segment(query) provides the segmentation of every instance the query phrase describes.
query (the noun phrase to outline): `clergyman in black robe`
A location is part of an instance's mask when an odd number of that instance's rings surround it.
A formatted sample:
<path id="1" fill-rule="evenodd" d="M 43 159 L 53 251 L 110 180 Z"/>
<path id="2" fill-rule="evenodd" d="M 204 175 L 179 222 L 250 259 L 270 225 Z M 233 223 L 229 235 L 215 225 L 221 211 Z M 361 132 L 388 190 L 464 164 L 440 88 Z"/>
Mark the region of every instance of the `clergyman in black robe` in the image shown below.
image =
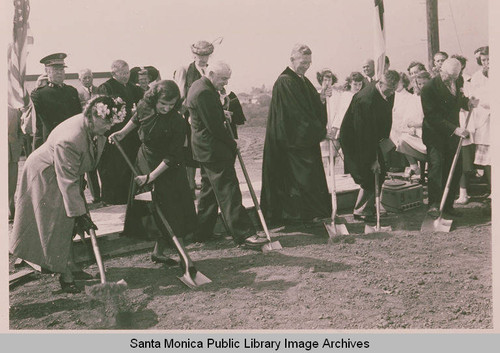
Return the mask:
<path id="1" fill-rule="evenodd" d="M 121 154 L 115 145 L 108 143 L 107 142 L 98 166 L 99 175 L 101 179 L 102 200 L 107 204 L 125 204 L 127 203 L 132 173 Z M 100 94 L 116 97 L 120 97 L 126 104 L 127 115 L 122 123 L 114 125 L 108 134 L 118 131 L 126 125 L 133 115 L 133 106 L 143 97 L 143 91 L 138 87 L 128 82 L 130 74 L 129 66 L 124 60 L 115 60 L 112 65 L 112 75 L 114 76 L 99 86 L 98 90 Z M 130 160 L 135 161 L 139 147 L 141 143 L 136 132 L 133 132 L 120 142 L 121 145 Z"/>
<path id="2" fill-rule="evenodd" d="M 399 81 L 399 75 L 395 70 L 386 72 L 378 82 L 369 84 L 354 96 L 344 117 L 340 130 L 340 141 L 344 154 L 344 164 L 345 172 L 351 174 L 354 180 L 361 188 L 359 192 L 353 213 L 355 219 L 360 219 L 373 222 L 375 213 L 375 181 L 374 172 L 378 171 L 380 175 L 379 182 L 381 187 L 386 174 L 384 158 L 385 146 L 388 141 L 392 125 L 392 110 L 394 102 L 394 93 Z"/>
<path id="3" fill-rule="evenodd" d="M 306 45 L 298 45 L 292 50 L 291 63 L 278 78 L 274 85 L 268 119 L 264 149 L 262 177 L 261 206 L 266 218 L 274 225 L 315 221 L 331 216 L 331 201 L 322 162 L 320 143 L 326 136 L 326 125 L 327 121 L 326 108 L 320 96 L 312 84 L 304 75 L 311 63 L 311 51 Z"/>

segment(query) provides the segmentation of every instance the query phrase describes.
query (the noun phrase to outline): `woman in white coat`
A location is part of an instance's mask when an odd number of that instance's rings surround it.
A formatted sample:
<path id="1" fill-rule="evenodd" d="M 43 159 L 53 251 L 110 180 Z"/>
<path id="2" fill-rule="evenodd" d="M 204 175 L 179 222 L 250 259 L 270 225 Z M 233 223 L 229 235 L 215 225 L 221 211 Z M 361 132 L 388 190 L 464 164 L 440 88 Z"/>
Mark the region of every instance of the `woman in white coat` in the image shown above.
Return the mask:
<path id="1" fill-rule="evenodd" d="M 473 113 L 474 128 L 473 132 L 474 140 L 476 144 L 476 150 L 474 164 L 484 167 L 484 171 L 489 183 L 491 189 L 491 166 L 490 143 L 490 98 L 489 69 L 489 47 L 485 47 L 479 52 L 482 69 L 477 72 L 472 76 L 470 84 L 472 95 L 479 99 L 479 104 Z"/>
<path id="2" fill-rule="evenodd" d="M 63 122 L 52 131 L 46 142 L 30 155 L 26 160 L 19 185 L 15 216 L 9 249 L 14 256 L 38 265 L 44 269 L 61 274 L 59 280 L 63 292 L 72 293 L 81 292 L 74 282 L 75 276 L 81 273 L 72 262 L 72 239 L 75 233 L 97 228 L 88 215 L 82 187 L 82 178 L 85 173 L 95 169 L 103 150 L 106 139 L 105 134 L 113 124 L 123 119 L 124 115 L 123 104 L 107 96 L 99 96 L 89 102 L 83 113 L 72 117 Z"/>

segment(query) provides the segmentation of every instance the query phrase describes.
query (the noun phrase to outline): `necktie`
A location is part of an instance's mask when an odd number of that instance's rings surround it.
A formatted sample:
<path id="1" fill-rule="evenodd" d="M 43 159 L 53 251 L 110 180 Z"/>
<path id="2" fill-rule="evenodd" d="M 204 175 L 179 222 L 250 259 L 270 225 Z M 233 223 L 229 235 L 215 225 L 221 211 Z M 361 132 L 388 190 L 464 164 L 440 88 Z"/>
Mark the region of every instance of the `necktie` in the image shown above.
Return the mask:
<path id="1" fill-rule="evenodd" d="M 89 96 L 90 97 L 92 97 L 92 91 L 91 87 L 88 88 Z"/>

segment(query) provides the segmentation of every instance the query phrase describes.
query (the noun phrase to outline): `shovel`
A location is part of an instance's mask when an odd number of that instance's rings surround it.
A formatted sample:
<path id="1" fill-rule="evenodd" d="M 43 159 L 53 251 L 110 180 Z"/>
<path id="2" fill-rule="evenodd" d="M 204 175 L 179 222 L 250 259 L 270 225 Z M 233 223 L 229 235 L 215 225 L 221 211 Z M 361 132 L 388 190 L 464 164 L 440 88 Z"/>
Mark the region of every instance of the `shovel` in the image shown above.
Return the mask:
<path id="1" fill-rule="evenodd" d="M 153 201 L 154 209 L 160 220 L 165 227 L 182 260 L 180 265 L 184 273 L 181 277 L 178 277 L 185 285 L 192 289 L 205 284 L 212 282 L 211 280 L 196 269 L 186 250 L 174 233 L 171 227 L 157 203 Z M 113 138 L 114 143 L 131 169 L 135 178 L 139 175 L 136 169 L 117 140 Z"/>
<path id="2" fill-rule="evenodd" d="M 238 159 L 242 169 L 250 193 L 255 207 L 257 212 L 262 226 L 268 240 L 268 243 L 264 244 L 261 249 L 264 253 L 269 252 L 274 250 L 278 250 L 283 249 L 279 241 L 272 241 L 265 219 L 261 210 L 254 190 L 240 151 L 237 148 L 237 153 Z M 230 133 L 232 138 L 234 139 L 234 135 L 230 125 L 229 118 L 228 120 L 226 116 L 226 128 Z"/>
<path id="3" fill-rule="evenodd" d="M 450 232 L 453 220 L 443 219 L 443 213 L 444 207 L 450 188 L 451 183 L 453 176 L 454 171 L 459 158 L 462 145 L 463 141 L 463 137 L 460 138 L 454 157 L 443 193 L 442 198 L 440 203 L 439 214 L 438 218 L 434 218 L 427 213 L 425 217 L 421 227 L 421 232 Z M 466 119 L 465 128 L 467 128 L 470 117 L 473 109 L 471 108 L 468 114 Z"/>
<path id="4" fill-rule="evenodd" d="M 379 178 L 380 174 L 379 172 L 375 172 L 374 174 L 375 178 L 375 195 L 376 217 L 376 226 L 371 226 L 367 224 L 366 223 L 364 233 L 367 234 L 384 232 L 388 232 L 392 231 L 392 230 L 391 226 L 387 226 L 381 227 L 380 222 L 380 195 Z"/>
<path id="5" fill-rule="evenodd" d="M 346 224 L 336 224 L 335 222 L 337 214 L 337 199 L 336 195 L 335 172 L 335 161 L 333 141 L 329 141 L 329 152 L 330 164 L 329 162 L 330 175 L 332 179 L 332 209 L 331 222 L 324 222 L 325 229 L 327 230 L 329 236 L 328 243 L 332 245 L 335 236 L 340 235 L 348 235 L 349 233 L 345 225 Z"/>
<path id="6" fill-rule="evenodd" d="M 107 282 L 106 279 L 105 269 L 98 246 L 96 234 L 94 229 L 90 229 L 89 232 L 93 249 L 98 267 L 100 276 L 101 283 L 91 286 L 86 286 L 85 288 L 86 294 L 92 297 L 99 298 L 109 299 L 109 297 L 118 296 L 127 289 L 127 283 L 123 279 L 115 283 L 113 282 Z"/>
<path id="7" fill-rule="evenodd" d="M 86 286 L 85 289 L 86 294 L 97 299 L 103 299 L 107 302 L 112 302 L 114 298 L 118 298 L 127 288 L 127 283 L 122 279 L 116 283 L 112 282 L 107 282 L 106 279 L 105 268 L 102 259 L 100 251 L 98 246 L 97 237 L 94 229 L 90 229 L 89 233 L 94 254 L 99 271 L 100 279 L 101 283 L 91 286 Z M 90 216 L 89 208 L 82 190 L 81 191 L 87 213 Z M 84 233 L 82 233 L 81 238 L 83 243 L 85 238 Z"/>

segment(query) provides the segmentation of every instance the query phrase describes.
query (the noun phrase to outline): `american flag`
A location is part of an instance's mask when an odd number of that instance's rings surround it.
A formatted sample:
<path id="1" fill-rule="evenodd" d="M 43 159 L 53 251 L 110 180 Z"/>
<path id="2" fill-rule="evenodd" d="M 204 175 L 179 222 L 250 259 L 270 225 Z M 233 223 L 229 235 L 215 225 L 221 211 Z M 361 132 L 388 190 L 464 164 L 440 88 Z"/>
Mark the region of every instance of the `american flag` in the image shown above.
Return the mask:
<path id="1" fill-rule="evenodd" d="M 13 33 L 13 42 L 9 45 L 8 50 L 8 103 L 11 108 L 18 109 L 28 105 L 29 101 L 29 97 L 24 86 L 26 71 L 27 45 L 32 43 L 32 37 L 28 36 L 29 28 L 28 20 L 30 9 L 29 0 L 13 0 L 14 8 Z"/>
<path id="2" fill-rule="evenodd" d="M 383 0 L 375 0 L 374 2 L 375 6 L 374 10 L 374 50 L 375 72 L 375 77 L 378 81 L 385 70 L 385 52 L 386 48 L 385 37 L 384 9 Z"/>

